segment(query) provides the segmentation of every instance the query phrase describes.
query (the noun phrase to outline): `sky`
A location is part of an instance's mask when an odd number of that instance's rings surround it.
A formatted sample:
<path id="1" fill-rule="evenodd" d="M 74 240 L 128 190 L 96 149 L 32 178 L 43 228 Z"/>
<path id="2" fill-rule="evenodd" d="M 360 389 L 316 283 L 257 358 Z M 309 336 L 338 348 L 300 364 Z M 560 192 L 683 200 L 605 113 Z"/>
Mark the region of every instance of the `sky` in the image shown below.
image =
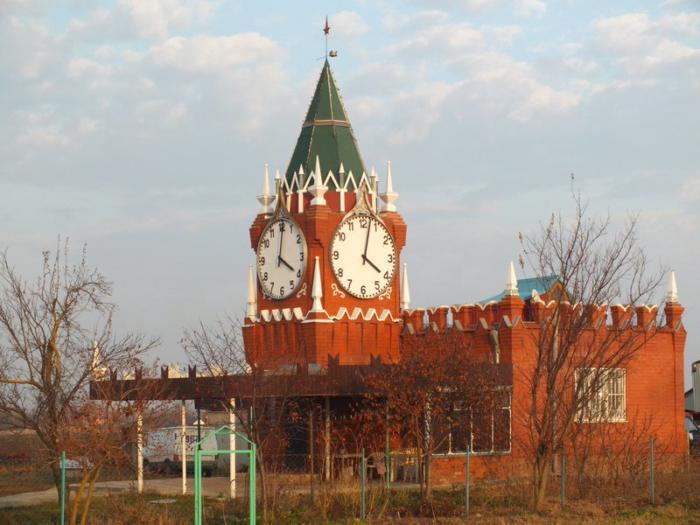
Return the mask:
<path id="1" fill-rule="evenodd" d="M 700 355 L 700 282 L 695 265 L 700 258 L 700 3 L 696 1 L 631 2 L 512 0 L 246 2 L 167 0 L 2 0 L 0 6 L 0 247 L 27 278 L 39 272 L 42 250 L 55 249 L 58 237 L 68 238 L 77 256 L 85 243 L 89 260 L 113 281 L 117 331 L 136 331 L 161 338 L 160 361 L 185 360 L 178 342 L 184 328 L 245 310 L 247 266 L 255 260 L 247 231 L 257 212 L 264 163 L 273 171 L 286 169 L 325 55 L 322 25 L 327 14 L 331 28 L 329 47 L 339 51 L 332 65 L 366 165 L 376 166 L 383 181 L 390 159 L 398 208 L 408 224 L 408 241 L 401 258 L 408 263 L 413 307 L 475 302 L 503 290 L 508 262 L 519 258 L 518 232 L 531 233 L 554 212 L 571 213 L 571 173 L 594 214 L 610 214 L 615 222 L 638 213 L 640 241 L 653 261 L 676 271 L 687 331 L 686 370 Z"/>

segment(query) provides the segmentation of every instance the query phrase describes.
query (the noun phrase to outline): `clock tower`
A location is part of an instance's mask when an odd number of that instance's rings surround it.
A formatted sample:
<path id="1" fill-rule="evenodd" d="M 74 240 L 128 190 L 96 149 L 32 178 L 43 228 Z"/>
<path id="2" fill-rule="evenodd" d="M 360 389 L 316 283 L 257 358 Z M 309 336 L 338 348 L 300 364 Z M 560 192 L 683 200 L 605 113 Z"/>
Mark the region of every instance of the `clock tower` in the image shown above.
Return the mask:
<path id="1" fill-rule="evenodd" d="M 407 308 L 408 293 L 406 281 L 401 291 L 400 255 L 406 241 L 406 225 L 396 210 L 390 163 L 387 167 L 385 191 L 379 192 L 379 177 L 373 168 L 368 174 L 329 64 L 326 59 L 286 172 L 275 176 L 272 192 L 266 167 L 263 182 L 263 193 L 258 199 L 262 207 L 250 228 L 250 237 L 256 260 L 249 268 L 247 308 L 243 331 L 247 361 L 268 370 L 282 370 L 298 366 L 310 371 L 333 365 L 367 365 L 379 359 L 383 362 L 395 362 L 398 356 L 402 309 Z"/>

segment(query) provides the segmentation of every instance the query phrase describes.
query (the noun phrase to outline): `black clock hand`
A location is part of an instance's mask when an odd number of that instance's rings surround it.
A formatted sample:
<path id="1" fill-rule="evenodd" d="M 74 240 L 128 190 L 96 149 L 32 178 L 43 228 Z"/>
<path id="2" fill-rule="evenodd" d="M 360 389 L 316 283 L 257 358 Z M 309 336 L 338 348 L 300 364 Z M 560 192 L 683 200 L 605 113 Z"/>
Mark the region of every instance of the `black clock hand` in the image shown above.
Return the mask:
<path id="1" fill-rule="evenodd" d="M 294 271 L 294 268 L 288 263 L 280 256 L 278 258 L 278 267 L 280 262 L 286 266 L 287 266 L 290 271 Z"/>
<path id="2" fill-rule="evenodd" d="M 362 256 L 363 260 L 363 266 L 367 261 L 368 263 L 367 257 L 367 253 L 369 241 L 370 230 L 370 226 L 371 220 L 368 220 L 367 227 L 367 232 L 364 250 L 364 252 Z"/>
<path id="3" fill-rule="evenodd" d="M 280 233 L 280 240 L 278 258 L 278 268 L 283 260 L 281 256 L 282 250 L 284 233 L 286 228 L 283 228 Z M 287 266 L 289 266 L 288 263 Z"/>
<path id="4" fill-rule="evenodd" d="M 365 256 L 363 254 L 363 265 L 365 261 L 366 262 L 370 265 L 379 273 L 381 273 L 381 270 Z"/>

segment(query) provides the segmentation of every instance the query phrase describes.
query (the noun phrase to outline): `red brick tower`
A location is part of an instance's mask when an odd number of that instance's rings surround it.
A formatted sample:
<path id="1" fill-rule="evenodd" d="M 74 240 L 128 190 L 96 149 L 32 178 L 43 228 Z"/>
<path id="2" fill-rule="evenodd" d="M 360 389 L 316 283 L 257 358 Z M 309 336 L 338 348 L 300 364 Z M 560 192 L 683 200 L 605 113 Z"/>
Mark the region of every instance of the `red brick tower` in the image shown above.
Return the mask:
<path id="1" fill-rule="evenodd" d="M 387 171 L 386 192 L 379 193 L 378 177 L 373 169 L 368 177 L 350 124 L 329 65 L 326 60 L 285 176 L 276 175 L 276 195 L 271 195 L 266 170 L 261 201 L 262 208 L 250 228 L 251 246 L 256 253 L 256 271 L 249 269 L 248 309 L 243 329 L 245 349 L 248 361 L 271 370 L 291 365 L 327 367 L 330 360 L 342 365 L 365 365 L 378 358 L 385 362 L 397 360 L 401 328 L 400 281 L 400 254 L 406 240 L 406 225 L 393 204 L 399 195 L 393 192 L 390 164 Z"/>

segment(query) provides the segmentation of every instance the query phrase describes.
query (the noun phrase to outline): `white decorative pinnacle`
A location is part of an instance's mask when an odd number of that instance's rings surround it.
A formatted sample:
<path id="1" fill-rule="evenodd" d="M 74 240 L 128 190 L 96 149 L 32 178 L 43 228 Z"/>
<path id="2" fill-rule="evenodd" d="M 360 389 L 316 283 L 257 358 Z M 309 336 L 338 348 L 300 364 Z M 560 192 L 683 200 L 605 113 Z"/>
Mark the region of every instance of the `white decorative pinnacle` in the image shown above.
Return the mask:
<path id="1" fill-rule="evenodd" d="M 402 311 L 408 310 L 410 306 L 410 294 L 408 278 L 407 267 L 407 263 L 403 263 L 403 271 L 401 285 L 401 292 L 400 307 Z"/>
<path id="2" fill-rule="evenodd" d="M 93 379 L 98 380 L 103 379 L 107 374 L 107 369 L 102 361 L 101 352 L 97 341 L 93 341 L 93 347 L 92 364 L 91 362 L 92 370 L 92 375 Z"/>
<path id="3" fill-rule="evenodd" d="M 370 191 L 372 208 L 375 213 L 377 210 L 377 197 L 378 177 L 376 171 L 374 167 L 372 167 L 370 177 Z"/>
<path id="4" fill-rule="evenodd" d="M 678 293 L 676 279 L 675 275 L 675 271 L 672 271 L 670 275 L 668 289 L 667 288 L 666 301 L 668 303 L 678 303 Z"/>
<path id="5" fill-rule="evenodd" d="M 509 267 L 505 290 L 505 296 L 517 296 L 518 294 L 517 279 L 515 273 L 514 264 L 511 260 Z"/>
<path id="6" fill-rule="evenodd" d="M 399 196 L 399 194 L 393 191 L 393 184 L 391 166 L 391 161 L 387 161 L 387 172 L 386 191 L 380 195 L 381 199 L 385 203 L 383 211 L 388 212 L 396 212 L 397 210 L 395 203 Z"/>
<path id="7" fill-rule="evenodd" d="M 304 172 L 303 165 L 300 164 L 298 175 L 299 184 L 297 192 L 298 196 L 298 200 L 297 204 L 299 213 L 304 213 L 304 189 L 302 184 Z"/>
<path id="8" fill-rule="evenodd" d="M 319 257 L 317 256 L 315 257 L 313 281 L 311 293 L 311 297 L 313 300 L 312 307 L 310 311 L 312 313 L 325 313 L 321 300 L 323 296 L 321 279 L 319 265 Z"/>
<path id="9" fill-rule="evenodd" d="M 311 206 L 326 205 L 326 201 L 324 196 L 328 188 L 323 181 L 323 177 L 320 166 L 319 158 L 317 155 L 316 160 L 316 167 L 312 175 L 314 179 L 314 185 L 308 189 L 314 197 L 311 201 Z M 330 170 L 328 174 L 331 174 Z"/>
<path id="10" fill-rule="evenodd" d="M 260 213 L 263 214 L 267 214 L 271 213 L 271 205 L 275 198 L 275 195 L 272 194 L 270 189 L 268 165 L 266 162 L 265 166 L 263 178 L 263 191 L 262 195 L 258 196 L 257 199 L 262 206 Z"/>
<path id="11" fill-rule="evenodd" d="M 345 205 L 346 181 L 344 176 L 345 172 L 343 163 L 341 161 L 339 168 L 339 179 L 338 183 L 339 185 L 338 189 L 340 205 L 340 212 L 345 212 Z M 350 174 L 351 177 L 351 171 Z"/>
<path id="12" fill-rule="evenodd" d="M 247 299 L 246 318 L 250 319 L 251 321 L 255 321 L 257 314 L 257 298 L 254 275 L 253 266 L 249 264 L 248 271 L 248 292 Z"/>

